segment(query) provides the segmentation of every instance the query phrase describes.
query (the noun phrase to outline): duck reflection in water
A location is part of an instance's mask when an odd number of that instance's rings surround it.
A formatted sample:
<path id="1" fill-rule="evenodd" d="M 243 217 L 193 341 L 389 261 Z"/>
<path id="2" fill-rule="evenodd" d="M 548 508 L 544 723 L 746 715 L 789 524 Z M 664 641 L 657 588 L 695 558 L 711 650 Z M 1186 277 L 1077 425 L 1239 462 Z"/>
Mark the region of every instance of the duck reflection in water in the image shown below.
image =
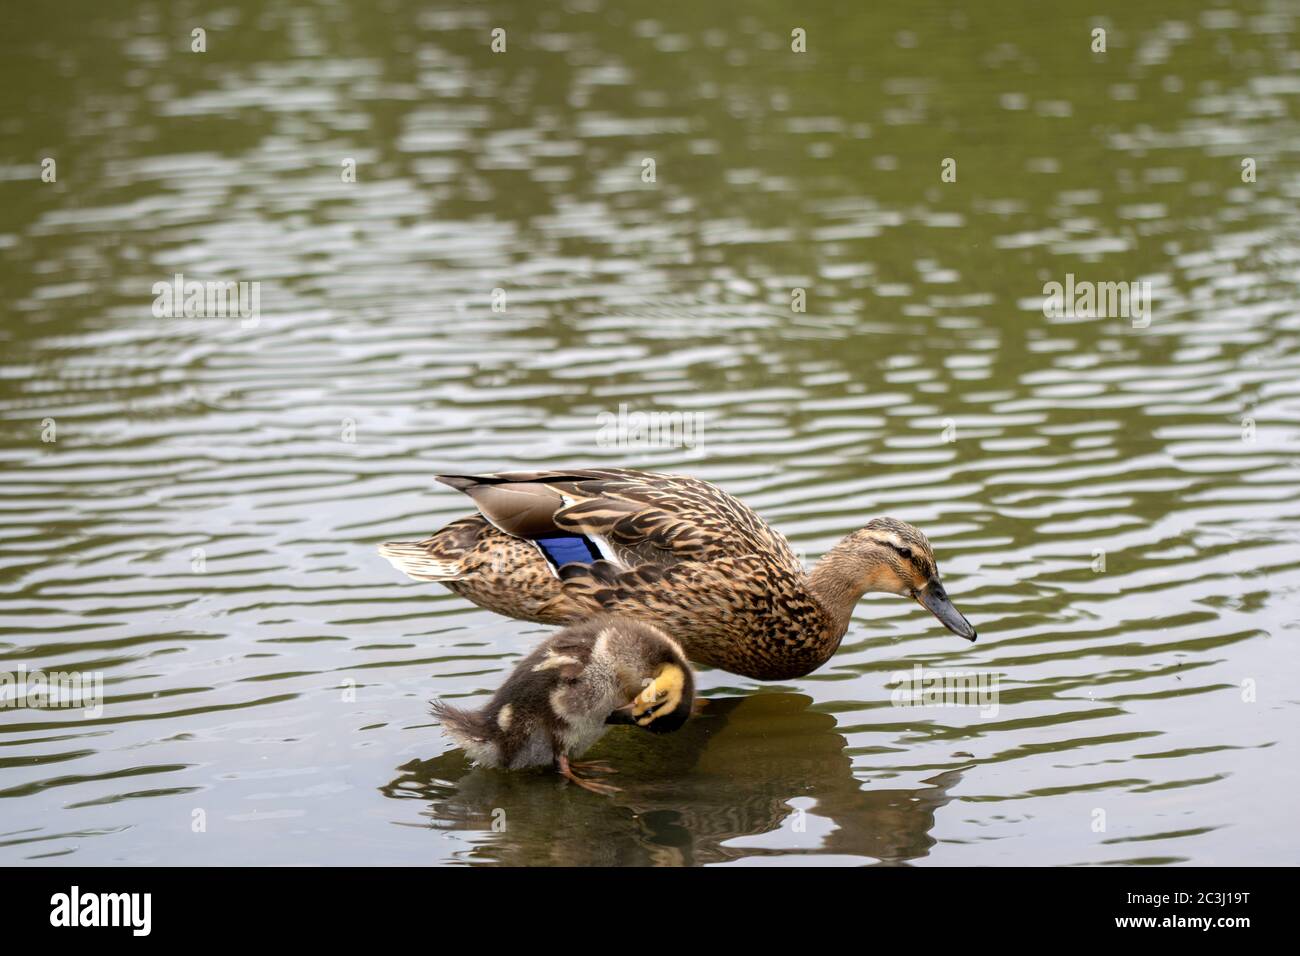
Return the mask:
<path id="1" fill-rule="evenodd" d="M 400 775 L 382 790 L 389 797 L 427 801 L 426 815 L 435 829 L 479 832 L 477 843 L 463 858 L 466 863 L 513 865 L 703 865 L 760 857 L 827 855 L 871 863 L 900 863 L 924 857 L 936 840 L 930 836 L 937 810 L 948 803 L 965 767 L 940 772 L 919 789 L 866 789 L 854 775 L 846 741 L 832 715 L 810 709 L 811 697 L 763 690 L 751 696 L 710 699 L 703 712 L 674 734 L 654 738 L 627 728 L 614 728 L 591 753 L 616 758 L 622 791 L 607 800 L 556 784 L 543 776 L 472 769 L 459 750 L 402 766 Z"/>

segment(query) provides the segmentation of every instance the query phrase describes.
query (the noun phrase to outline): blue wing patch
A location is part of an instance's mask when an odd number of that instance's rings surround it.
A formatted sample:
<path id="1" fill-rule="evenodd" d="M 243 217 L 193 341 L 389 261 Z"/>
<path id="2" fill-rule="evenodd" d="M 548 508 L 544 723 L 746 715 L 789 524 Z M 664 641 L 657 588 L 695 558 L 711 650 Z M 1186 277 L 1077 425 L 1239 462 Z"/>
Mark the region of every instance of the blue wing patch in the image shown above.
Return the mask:
<path id="1" fill-rule="evenodd" d="M 557 568 L 565 564 L 574 562 L 588 564 L 601 559 L 601 555 L 593 542 L 581 535 L 567 534 L 542 536 L 534 539 L 550 562 Z"/>

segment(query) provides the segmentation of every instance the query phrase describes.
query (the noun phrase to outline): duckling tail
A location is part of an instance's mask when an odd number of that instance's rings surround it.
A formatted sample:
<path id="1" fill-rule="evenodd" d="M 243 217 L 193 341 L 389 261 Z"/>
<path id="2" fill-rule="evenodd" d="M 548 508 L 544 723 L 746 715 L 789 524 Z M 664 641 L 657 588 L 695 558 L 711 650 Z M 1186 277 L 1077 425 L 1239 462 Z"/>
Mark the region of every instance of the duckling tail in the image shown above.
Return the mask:
<path id="1" fill-rule="evenodd" d="M 440 700 L 433 700 L 431 704 L 431 713 L 441 724 L 445 732 L 463 749 L 470 750 L 480 746 L 492 737 L 492 726 L 482 712 L 466 710 L 452 706 Z"/>
<path id="2" fill-rule="evenodd" d="M 415 580 L 444 581 L 456 580 L 462 576 L 464 569 L 458 560 L 440 559 L 431 553 L 427 542 L 415 542 L 388 542 L 379 546 L 377 551 L 396 568 Z"/>

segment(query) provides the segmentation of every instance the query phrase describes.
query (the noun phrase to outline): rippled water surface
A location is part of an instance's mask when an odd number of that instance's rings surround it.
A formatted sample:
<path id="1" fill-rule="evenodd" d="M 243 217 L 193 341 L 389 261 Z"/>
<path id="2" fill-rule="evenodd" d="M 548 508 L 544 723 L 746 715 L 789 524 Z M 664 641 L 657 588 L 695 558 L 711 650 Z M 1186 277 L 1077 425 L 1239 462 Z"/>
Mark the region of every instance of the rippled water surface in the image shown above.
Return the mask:
<path id="1" fill-rule="evenodd" d="M 1058 5 L 1000 0 L 963 14 L 927 4 L 486 3 L 84 3 L 7 5 L 0 17 L 0 475 L 0 668 L 103 674 L 103 713 L 38 705 L 0 708 L 0 863 L 925 864 L 1295 863 L 1300 860 L 1297 611 L 1300 588 L 1300 217 L 1297 4 L 1277 1 Z M 376 542 L 425 535 L 468 508 L 434 473 L 624 464 L 707 477 L 751 503 L 812 560 L 876 514 L 914 521 L 933 539 L 950 592 L 982 634 L 968 646 L 909 602 L 880 594 L 861 603 L 840 652 L 810 677 L 773 685 L 703 670 L 707 710 L 678 734 L 661 738 L 620 727 L 592 752 L 620 767 L 621 794 L 603 799 L 541 775 L 471 770 L 427 715 L 431 696 L 480 702 L 547 628 L 491 616 L 433 585 L 406 581 L 375 553 Z M 260 320 L 153 317 L 154 284 L 173 277 L 260 283 Z M 892 706 L 895 675 L 919 665 L 997 676 L 997 709 Z M 1150 283 L 1150 319 L 1044 316 L 1044 283 L 1076 280 Z M 692 447 L 617 447 L 599 425 L 618 409 L 690 413 Z M 793 28 L 806 29 L 808 53 L 790 51 Z M 1090 51 L 1093 28 L 1107 30 L 1107 52 Z"/>

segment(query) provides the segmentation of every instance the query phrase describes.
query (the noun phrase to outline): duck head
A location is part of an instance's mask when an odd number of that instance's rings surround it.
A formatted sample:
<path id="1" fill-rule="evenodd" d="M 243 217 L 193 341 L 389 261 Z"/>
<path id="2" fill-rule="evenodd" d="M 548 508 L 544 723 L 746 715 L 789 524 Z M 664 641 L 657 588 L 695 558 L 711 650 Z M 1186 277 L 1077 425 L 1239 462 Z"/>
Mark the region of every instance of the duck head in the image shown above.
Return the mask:
<path id="1" fill-rule="evenodd" d="M 879 517 L 842 540 L 818 564 L 810 576 L 811 589 L 834 615 L 842 618 L 846 627 L 853 607 L 863 594 L 870 592 L 886 592 L 914 599 L 936 617 L 949 631 L 970 641 L 976 641 L 977 631 L 949 598 L 942 582 L 930 542 L 918 528 L 897 519 Z"/>
<path id="2" fill-rule="evenodd" d="M 606 720 L 606 724 L 629 724 L 658 733 L 672 732 L 681 727 L 692 714 L 694 702 L 694 685 L 692 672 L 684 659 L 665 662 L 657 666 L 655 673 L 630 703 L 613 711 Z"/>

